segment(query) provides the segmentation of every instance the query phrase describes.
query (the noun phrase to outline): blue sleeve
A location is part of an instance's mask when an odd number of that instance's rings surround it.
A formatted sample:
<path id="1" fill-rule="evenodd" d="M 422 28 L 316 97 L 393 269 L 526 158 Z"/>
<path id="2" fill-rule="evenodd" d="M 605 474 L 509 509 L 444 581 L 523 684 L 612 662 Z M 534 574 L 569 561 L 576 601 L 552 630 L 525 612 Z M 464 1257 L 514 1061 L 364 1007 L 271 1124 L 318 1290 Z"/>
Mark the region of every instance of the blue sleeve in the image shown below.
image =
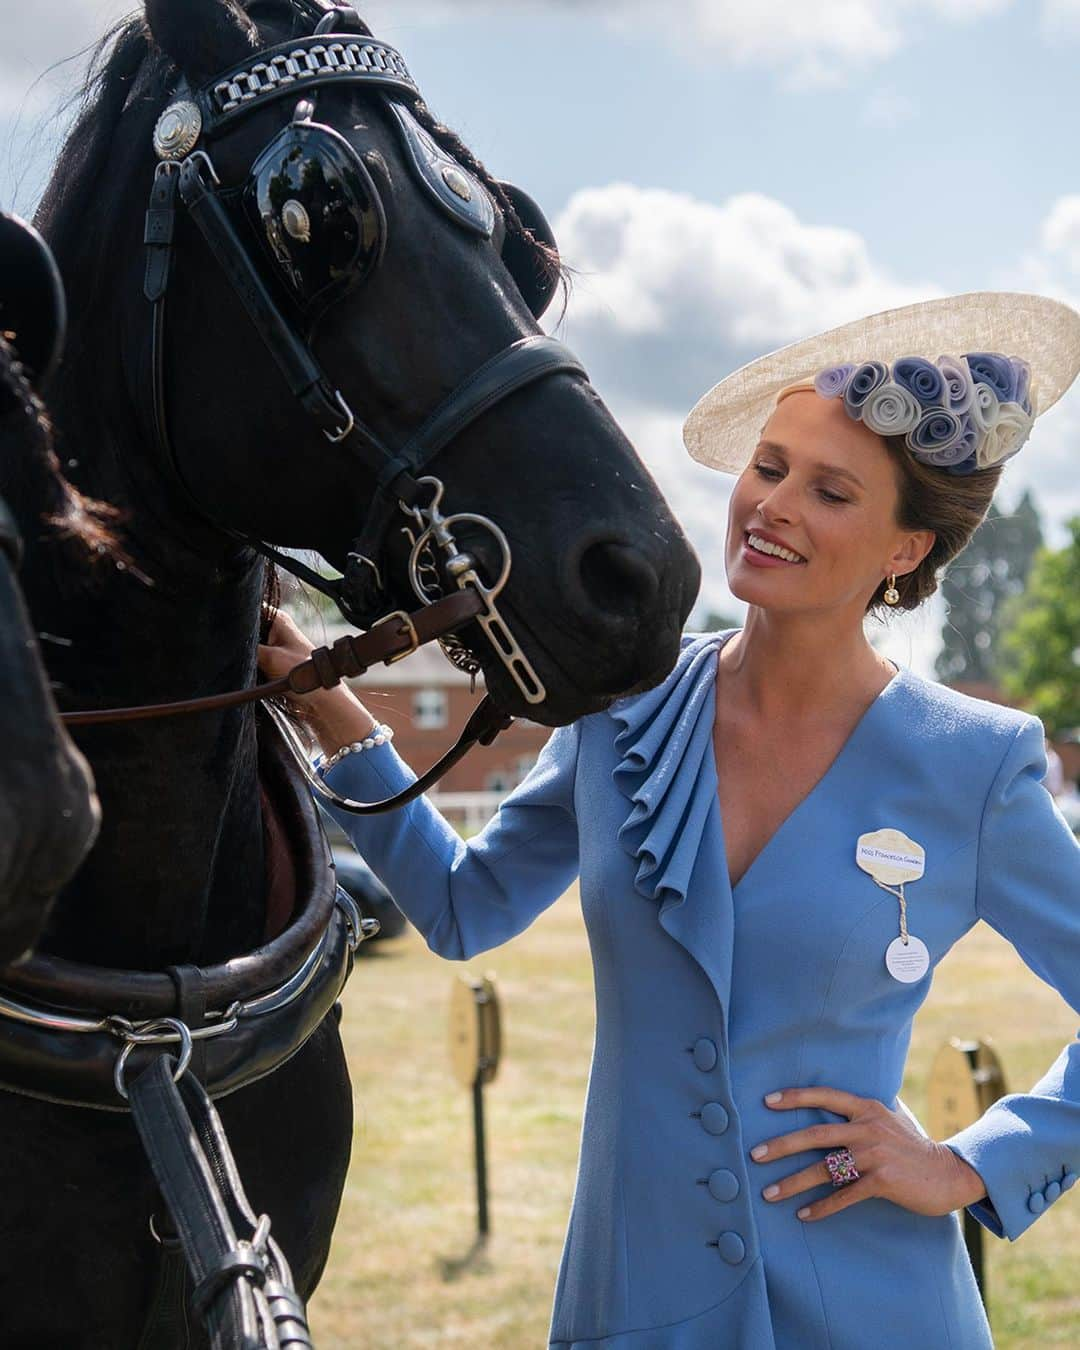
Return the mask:
<path id="1" fill-rule="evenodd" d="M 580 731 L 577 723 L 554 731 L 528 775 L 504 801 L 484 830 L 466 843 L 425 796 L 396 811 L 373 816 L 358 816 L 329 807 L 359 852 L 436 954 L 460 961 L 503 943 L 523 930 L 570 887 L 578 872 L 578 831 L 573 801 Z M 413 783 L 417 777 L 389 744 L 342 758 L 324 777 L 339 794 L 361 801 L 382 799 Z"/>
<path id="2" fill-rule="evenodd" d="M 1013 944 L 1027 965 L 1080 1012 L 1080 848 L 1042 782 L 1046 769 L 1043 726 L 1034 718 L 1021 725 L 1001 764 L 986 803 L 980 834 L 976 902 L 980 916 Z M 1063 1193 L 1074 1185 L 1080 1169 L 1080 1042 L 1073 1040 L 1031 1091 L 1006 1095 L 985 1112 L 979 1120 L 944 1142 L 978 1171 L 987 1188 L 987 1199 L 969 1209 L 993 1234 L 1014 1240 Z"/>

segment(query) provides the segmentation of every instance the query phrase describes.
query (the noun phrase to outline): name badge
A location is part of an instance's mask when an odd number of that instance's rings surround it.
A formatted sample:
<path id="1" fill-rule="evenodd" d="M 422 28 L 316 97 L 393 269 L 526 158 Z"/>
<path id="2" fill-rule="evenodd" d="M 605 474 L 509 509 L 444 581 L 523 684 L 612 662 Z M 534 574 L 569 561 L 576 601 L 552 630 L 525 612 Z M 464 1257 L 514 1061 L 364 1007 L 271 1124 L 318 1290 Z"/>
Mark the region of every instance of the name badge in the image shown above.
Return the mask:
<path id="1" fill-rule="evenodd" d="M 899 982 L 907 984 L 921 980 L 930 969 L 931 959 L 926 945 L 908 930 L 905 884 L 921 879 L 925 871 L 925 851 L 920 844 L 896 829 L 884 829 L 861 835 L 857 841 L 856 864 L 873 879 L 877 885 L 895 895 L 900 903 L 900 935 L 889 944 L 884 959 L 889 974 Z"/>
<path id="2" fill-rule="evenodd" d="M 884 885 L 895 886 L 920 879 L 925 873 L 925 851 L 922 846 L 898 830 L 884 829 L 860 836 L 857 845 L 856 860 L 859 867 Z"/>

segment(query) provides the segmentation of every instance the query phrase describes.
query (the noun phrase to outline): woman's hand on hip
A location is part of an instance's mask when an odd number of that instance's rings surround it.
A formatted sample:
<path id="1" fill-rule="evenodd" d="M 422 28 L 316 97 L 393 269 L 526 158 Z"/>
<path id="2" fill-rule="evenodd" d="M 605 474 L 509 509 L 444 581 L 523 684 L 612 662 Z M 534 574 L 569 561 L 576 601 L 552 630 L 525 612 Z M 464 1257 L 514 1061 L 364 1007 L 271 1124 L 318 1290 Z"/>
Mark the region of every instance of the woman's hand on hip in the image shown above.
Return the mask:
<path id="1" fill-rule="evenodd" d="M 818 1124 L 769 1139 L 750 1149 L 754 1162 L 773 1162 L 789 1156 L 819 1150 L 824 1154 L 843 1148 L 849 1149 L 860 1178 L 835 1189 L 830 1195 L 797 1211 L 797 1218 L 808 1221 L 819 1220 L 868 1198 L 883 1198 L 921 1215 L 940 1216 L 981 1200 L 987 1192 L 978 1172 L 945 1145 L 926 1138 L 904 1112 L 890 1109 L 881 1102 L 828 1087 L 808 1087 L 768 1094 L 764 1102 L 777 1112 L 814 1107 L 847 1118 L 846 1123 Z M 764 1189 L 763 1196 L 773 1204 L 832 1181 L 824 1158 Z"/>

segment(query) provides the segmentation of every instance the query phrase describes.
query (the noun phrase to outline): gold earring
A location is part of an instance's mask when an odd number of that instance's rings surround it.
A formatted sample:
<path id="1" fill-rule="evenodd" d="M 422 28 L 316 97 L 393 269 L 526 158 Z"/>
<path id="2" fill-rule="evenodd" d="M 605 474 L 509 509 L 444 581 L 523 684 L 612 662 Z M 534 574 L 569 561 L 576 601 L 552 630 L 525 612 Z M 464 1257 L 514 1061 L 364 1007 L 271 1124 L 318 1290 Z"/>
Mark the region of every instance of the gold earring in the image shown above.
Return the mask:
<path id="1" fill-rule="evenodd" d="M 896 587 L 897 574 L 893 573 L 889 579 L 889 585 L 884 594 L 883 598 L 886 604 L 890 606 L 896 606 L 900 601 L 900 594 Z"/>

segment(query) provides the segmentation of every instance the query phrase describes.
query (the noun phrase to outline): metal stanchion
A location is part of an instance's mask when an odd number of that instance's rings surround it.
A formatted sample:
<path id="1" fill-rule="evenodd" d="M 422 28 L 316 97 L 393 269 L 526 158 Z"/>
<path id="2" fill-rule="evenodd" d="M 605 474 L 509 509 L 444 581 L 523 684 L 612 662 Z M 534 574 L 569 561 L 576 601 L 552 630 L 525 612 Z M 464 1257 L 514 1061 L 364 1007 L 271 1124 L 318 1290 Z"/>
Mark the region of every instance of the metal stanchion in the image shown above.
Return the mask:
<path id="1" fill-rule="evenodd" d="M 459 1081 L 471 1091 L 473 1100 L 474 1144 L 479 1244 L 483 1244 L 490 1232 L 484 1100 L 484 1088 L 496 1078 L 501 1052 L 501 1028 L 500 1007 L 493 977 L 487 976 L 480 980 L 463 975 L 454 984 L 450 1011 L 450 1051 L 453 1070 Z"/>
<path id="2" fill-rule="evenodd" d="M 1007 1091 L 1001 1062 L 991 1044 L 985 1040 L 968 1041 L 953 1038 L 938 1051 L 931 1068 L 928 1083 L 928 1124 L 931 1137 L 936 1140 L 947 1138 L 973 1123 Z M 982 1226 L 964 1209 L 963 1214 L 964 1238 L 982 1300 L 986 1306 L 986 1282 L 983 1245 L 985 1235 Z"/>

